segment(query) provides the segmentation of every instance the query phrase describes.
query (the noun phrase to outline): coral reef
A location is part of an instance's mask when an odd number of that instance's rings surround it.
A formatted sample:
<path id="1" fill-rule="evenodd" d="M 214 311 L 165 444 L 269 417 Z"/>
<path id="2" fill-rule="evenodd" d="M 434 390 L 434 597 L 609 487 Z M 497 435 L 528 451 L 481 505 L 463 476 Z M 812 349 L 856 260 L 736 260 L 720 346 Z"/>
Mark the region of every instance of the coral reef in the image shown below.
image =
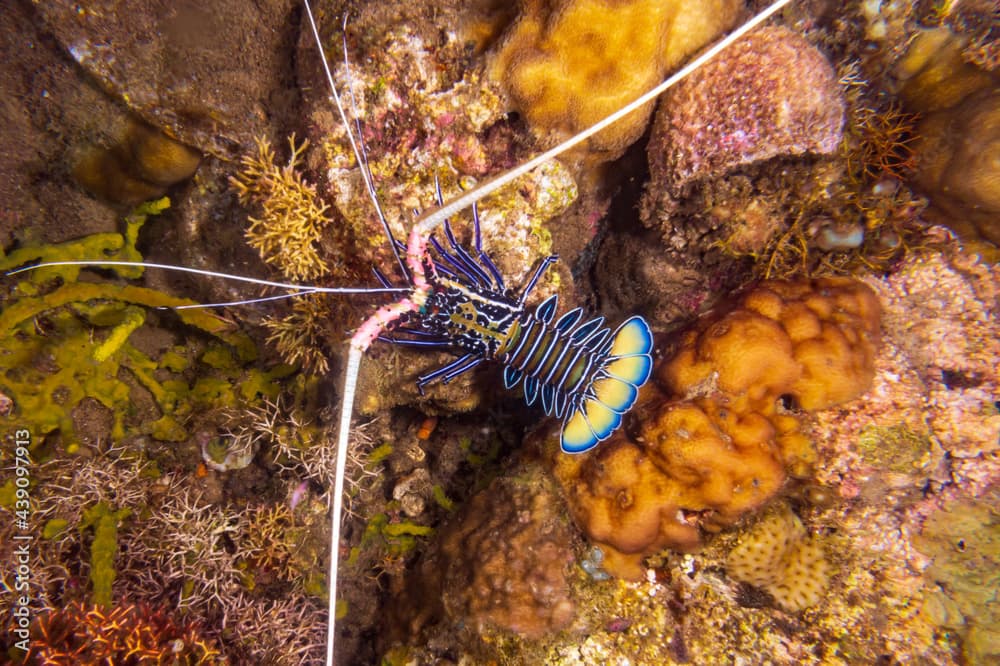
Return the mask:
<path id="1" fill-rule="evenodd" d="M 829 154 L 835 151 L 840 141 L 844 115 L 844 99 L 827 58 L 801 36 L 783 27 L 771 27 L 756 31 L 667 93 L 656 117 L 648 149 L 651 175 L 644 215 L 647 224 L 665 224 L 671 200 L 680 197 L 697 182 L 718 177 L 738 167 L 782 156 L 792 156 L 807 153 Z"/>
<path id="2" fill-rule="evenodd" d="M 739 299 L 735 308 L 703 322 L 680 338 L 675 353 L 654 366 L 654 385 L 644 389 L 631 427 L 611 438 L 592 453 L 578 456 L 555 456 L 554 469 L 574 515 L 585 532 L 605 550 L 605 570 L 630 580 L 642 576 L 641 560 L 665 547 L 691 551 L 701 545 L 700 527 L 718 528 L 761 506 L 779 490 L 787 474 L 800 478 L 809 476 L 816 454 L 795 410 L 818 411 L 853 399 L 867 390 L 874 372 L 873 361 L 879 338 L 879 305 L 870 288 L 849 279 L 828 279 L 797 282 L 766 282 Z"/>
<path id="3" fill-rule="evenodd" d="M 982 237 L 996 245 L 1000 244 L 1000 227 L 996 222 L 1000 213 L 1000 169 L 995 158 L 1000 149 L 1000 76 L 971 64 L 963 54 L 970 39 L 944 27 L 918 33 L 897 68 L 897 76 L 902 81 L 900 93 L 910 108 L 922 114 L 913 145 L 916 185 L 929 196 L 936 210 L 940 211 L 951 226 L 970 237 Z"/>
<path id="4" fill-rule="evenodd" d="M 844 95 L 828 58 L 803 36 L 785 27 L 771 27 L 756 31 L 666 93 L 659 108 L 646 150 L 651 175 L 640 201 L 640 220 L 653 231 L 615 235 L 602 245 L 598 270 L 615 275 L 625 269 L 624 279 L 599 285 L 602 306 L 625 313 L 641 308 L 662 329 L 672 328 L 713 307 L 720 294 L 742 287 L 753 277 L 790 277 L 803 274 L 804 262 L 789 262 L 793 270 L 769 272 L 759 269 L 774 246 L 799 248 L 801 244 L 788 241 L 790 227 L 802 220 L 805 225 L 815 212 L 840 206 L 830 198 L 842 174 L 834 156 L 841 141 L 845 107 Z"/>
<path id="5" fill-rule="evenodd" d="M 915 547 L 932 560 L 923 575 L 935 585 L 925 598 L 922 613 L 938 626 L 958 631 L 962 637 L 962 655 L 969 664 L 990 663 L 1000 658 L 1000 613 L 996 607 L 995 593 L 999 582 L 997 573 L 1000 562 L 1000 516 L 997 511 L 999 497 L 995 493 L 979 500 L 960 501 L 942 508 L 928 516 L 919 535 L 914 539 Z"/>
<path id="6" fill-rule="evenodd" d="M 455 33 L 446 33 L 443 45 L 427 6 L 407 11 L 402 7 L 373 7 L 361 4 L 351 14 L 349 37 L 360 41 L 366 57 L 336 65 L 333 75 L 338 87 L 352 96 L 346 110 L 350 123 L 358 123 L 384 216 L 395 238 L 406 240 L 413 214 L 436 205 L 438 183 L 446 200 L 525 155 L 512 128 L 507 126 L 496 86 L 483 80 L 482 71 L 469 66 L 463 43 Z M 552 252 L 552 237 L 546 222 L 566 209 L 577 197 L 576 183 L 566 167 L 555 161 L 479 203 L 483 246 L 512 286 L 526 280 L 537 261 Z M 326 80 L 312 44 L 308 44 L 301 57 L 301 76 L 311 91 L 306 112 L 313 124 L 310 137 L 322 156 L 314 166 L 328 177 L 320 192 L 330 199 L 355 243 L 351 254 L 388 272 L 394 263 L 342 124 L 330 105 Z M 342 50 L 338 20 L 321 23 L 331 53 Z M 453 220 L 457 237 L 466 243 L 470 237 L 467 218 Z M 538 298 L 552 292 L 556 284 L 551 274 L 539 286 Z"/>
<path id="7" fill-rule="evenodd" d="M 552 485 L 540 468 L 533 466 L 518 475 L 495 480 L 491 485 L 470 499 L 442 531 L 434 546 L 421 561 L 413 584 L 422 589 L 414 591 L 415 608 L 405 608 L 403 632 L 429 631 L 444 620 L 444 626 L 436 629 L 447 631 L 454 625 L 463 625 L 480 634 L 503 629 L 523 637 L 537 638 L 566 627 L 575 617 L 575 604 L 569 592 L 568 566 L 574 561 L 571 530 L 560 514 L 560 503 Z"/>
<path id="8" fill-rule="evenodd" d="M 589 583 L 572 589 L 577 608 L 576 631 L 550 635 L 540 641 L 500 639 L 488 657 L 503 663 L 605 664 L 627 659 L 632 663 L 711 663 L 742 659 L 750 663 L 765 653 L 777 664 L 866 664 L 874 656 L 885 661 L 933 663 L 988 663 L 994 658 L 993 609 L 981 604 L 995 586 L 995 547 L 1000 415 L 993 403 L 998 347 L 996 331 L 997 269 L 949 242 L 945 247 L 908 258 L 892 276 L 864 278 L 882 305 L 882 343 L 873 361 L 874 381 L 864 399 L 797 416 L 810 433 L 816 457 L 809 479 L 787 482 L 787 498 L 761 517 L 765 526 L 771 519 L 785 526 L 773 538 L 808 533 L 806 555 L 821 548 L 826 566 L 811 557 L 810 571 L 818 583 L 824 571 L 830 585 L 819 601 L 800 610 L 785 598 L 733 580 L 732 557 L 739 543 L 752 542 L 760 522 L 718 532 L 695 554 L 666 553 L 648 558 L 641 580 L 631 583 Z M 683 512 L 692 526 L 713 527 L 697 513 Z M 580 565 L 603 574 L 592 552 Z M 665 507 L 666 515 L 676 515 L 677 507 Z M 786 581 L 806 579 L 797 573 Z"/>
<path id="9" fill-rule="evenodd" d="M 687 58 L 733 25 L 740 5 L 732 0 L 714 0 L 697 4 L 651 0 L 612 2 L 605 0 L 525 0 L 519 3 L 516 16 L 490 57 L 489 77 L 502 83 L 514 109 L 526 117 L 534 132 L 548 142 L 560 141 L 602 119 L 655 86 Z M 652 103 L 588 141 L 592 160 L 602 161 L 615 159 L 644 132 L 653 108 Z"/>
<path id="10" fill-rule="evenodd" d="M 736 579 L 762 588 L 772 595 L 779 606 L 790 612 L 797 612 L 814 605 L 819 601 L 829 582 L 829 566 L 817 541 L 808 537 L 801 521 L 786 504 L 780 503 L 771 509 L 750 529 L 742 533 L 739 543 L 729 553 L 726 560 L 727 573 Z"/>
<path id="11" fill-rule="evenodd" d="M 57 665 L 109 663 L 119 664 L 136 663 L 206 664 L 223 663 L 216 643 L 205 637 L 196 623 L 180 622 L 169 613 L 143 605 L 127 605 L 110 608 L 88 607 L 74 603 L 49 612 L 37 619 L 32 628 L 32 639 L 24 663 L 43 663 Z"/>
<path id="12" fill-rule="evenodd" d="M 830 57 L 848 99 L 848 128 L 838 154 L 756 153 L 729 122 L 728 80 L 705 98 L 703 124 L 735 130 L 695 156 L 712 167 L 678 183 L 655 226 L 635 231 L 646 160 L 639 145 L 608 169 L 550 164 L 481 205 L 485 247 L 515 289 L 543 256 L 557 251 L 564 260 L 536 292 L 594 308 L 611 320 L 639 312 L 656 318 L 665 357 L 624 432 L 585 459 L 559 459 L 578 489 L 594 494 L 591 543 L 577 544 L 556 488 L 539 470 L 498 466 L 538 415 L 491 393 L 497 378 L 489 370 L 417 396 L 411 378 L 444 358 L 380 346 L 366 360 L 360 403 L 374 418 L 352 433 L 343 550 L 339 663 L 379 663 L 371 635 L 404 634 L 385 661 L 539 664 L 755 662 L 762 654 L 779 664 L 990 662 L 995 659 L 995 546 L 998 464 L 996 268 L 954 248 L 941 229 L 924 230 L 921 201 L 906 184 L 915 156 L 933 166 L 911 111 L 942 116 L 945 148 L 969 149 L 959 124 L 993 119 L 982 89 L 935 111 L 905 97 L 915 90 L 963 89 L 962 75 L 938 64 L 896 92 L 888 76 L 919 64 L 896 65 L 919 24 L 943 23 L 968 38 L 959 57 L 995 78 L 998 59 L 986 2 L 794 3 L 781 14 L 802 57 L 786 73 Z M 317 376 L 339 367 L 337 353 L 360 311 L 378 298 L 305 300 L 242 307 L 231 320 L 200 311 L 158 312 L 210 287 L 149 271 L 145 287 L 94 282 L 97 272 L 65 267 L 35 273 L 6 292 L 0 317 L 0 419 L 31 431 L 31 614 L 41 623 L 100 599 L 104 614 L 149 606 L 183 628 L 194 622 L 219 657 L 235 663 L 301 664 L 321 661 L 326 617 L 323 560 L 333 462 L 329 381 L 287 367 L 252 367 L 257 347 L 243 332 L 262 310 L 279 356 Z M 370 263 L 393 279 L 393 260 L 328 96 L 311 38 L 290 0 L 269 0 L 249 8 L 223 1 L 213 17 L 196 8 L 140 7 L 128 14 L 60 1 L 14 4 L 0 19 L 0 50 L 19 63 L 0 74 L 5 85 L 0 227 L 6 267 L 46 258 L 166 259 L 198 267 L 260 272 L 227 183 L 243 153 L 301 206 L 254 210 L 253 233 L 283 253 L 265 218 L 329 216 L 321 231 L 289 236 L 320 281 L 336 286 L 371 284 Z M 319 0 L 317 10 L 327 54 L 349 51 L 350 66 L 335 63 L 334 75 L 362 135 L 390 228 L 403 239 L 414 211 L 434 205 L 436 176 L 446 197 L 510 166 L 560 131 L 541 131 L 485 71 L 522 28 L 567 28 L 572 11 L 612 11 L 593 0 L 411 3 Z M 66 148 L 76 143 L 110 145 L 131 111 L 207 156 L 167 217 L 111 234 L 112 214 L 67 177 Z M 784 530 L 821 541 L 833 591 L 809 606 L 802 589 L 736 583 L 738 543 L 754 542 L 754 513 L 781 493 Z M 834 305 L 776 284 L 737 303 L 738 317 L 717 312 L 677 340 L 665 337 L 754 275 L 796 278 L 857 270 L 882 301 L 883 346 L 875 355 L 874 312 L 863 289 L 824 282 Z M 989 201 L 991 170 L 982 168 L 958 184 L 926 185 L 937 209 L 967 185 L 954 227 Z M 0 560 L 13 563 L 14 460 L 0 446 Z M 253 147 L 253 136 L 284 137 L 295 130 L 315 147 L 275 157 Z M 607 46 L 636 23 L 620 13 L 570 50 Z M 178 156 L 138 138 L 138 150 L 164 159 L 131 166 L 147 185 Z M 875 382 L 863 401 L 841 402 L 863 388 L 872 371 Z M 458 241 L 470 246 L 468 219 L 456 219 Z M 834 132 L 827 122 L 808 138 L 821 143 Z M 659 31 L 642 25 L 635 50 Z M 0 595 L 0 615 L 9 616 L 12 595 Z M 821 76 L 816 92 L 840 101 Z M 249 295 L 218 286 L 227 302 Z M 641 581 L 607 580 L 609 570 Z M 89 75 L 118 99 L 99 94 Z M 419 560 L 429 548 L 438 568 Z"/>

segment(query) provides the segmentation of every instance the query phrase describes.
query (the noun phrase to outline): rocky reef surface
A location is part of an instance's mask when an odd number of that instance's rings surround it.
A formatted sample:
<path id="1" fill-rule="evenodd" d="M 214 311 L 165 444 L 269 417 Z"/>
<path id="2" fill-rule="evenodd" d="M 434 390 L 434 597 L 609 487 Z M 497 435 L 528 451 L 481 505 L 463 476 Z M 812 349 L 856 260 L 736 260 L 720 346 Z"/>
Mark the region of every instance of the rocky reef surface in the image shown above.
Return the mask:
<path id="1" fill-rule="evenodd" d="M 338 604 L 338 663 L 658 664 L 689 663 L 991 663 L 1000 657 L 995 591 L 1000 563 L 1000 446 L 997 210 L 998 45 L 995 9 L 989 2 L 926 3 L 801 1 L 622 124 L 487 197 L 477 206 L 482 247 L 515 293 L 549 254 L 561 258 L 537 283 L 528 307 L 553 294 L 612 323 L 642 313 L 656 333 L 654 372 L 619 431 L 586 455 L 559 452 L 559 425 L 501 389 L 501 372 L 487 367 L 417 390 L 416 378 L 449 362 L 453 354 L 377 343 L 364 358 L 349 462 Z M 386 227 L 403 242 L 417 213 L 489 179 L 566 137 L 654 84 L 764 3 L 571 0 L 371 2 L 330 0 L 314 4 L 319 33 L 351 132 L 331 102 L 325 70 L 302 8 L 292 0 L 188 6 L 14 1 L 0 18 L 3 67 L 0 269 L 38 261 L 143 260 L 330 287 L 404 282 L 350 142 L 360 136 Z M 21 594 L 0 596 L 4 656 L 14 660 L 120 661 L 127 654 L 183 663 L 321 663 L 327 619 L 328 508 L 345 341 L 359 322 L 394 295 L 309 296 L 210 309 L 178 307 L 275 296 L 277 290 L 151 269 L 59 267 L 5 278 L 0 311 L 0 464 L 0 578 Z M 471 211 L 451 221 L 456 246 L 475 249 Z"/>

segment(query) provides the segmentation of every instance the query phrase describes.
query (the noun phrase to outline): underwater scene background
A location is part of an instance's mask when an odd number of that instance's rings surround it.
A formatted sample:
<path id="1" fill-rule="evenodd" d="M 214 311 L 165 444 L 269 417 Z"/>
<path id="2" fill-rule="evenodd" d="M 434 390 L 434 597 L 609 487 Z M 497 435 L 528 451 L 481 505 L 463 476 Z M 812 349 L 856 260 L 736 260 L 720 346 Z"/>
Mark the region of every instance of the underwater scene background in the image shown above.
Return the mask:
<path id="1" fill-rule="evenodd" d="M 339 664 L 987 664 L 1000 662 L 1000 328 L 996 322 L 1000 292 L 1000 10 L 992 1 L 800 0 L 645 107 L 478 203 L 482 246 L 508 285 L 518 292 L 546 256 L 560 258 L 531 291 L 530 308 L 552 295 L 615 326 L 636 313 L 650 322 L 655 342 L 652 376 L 618 430 L 590 452 L 561 453 L 559 424 L 503 386 L 501 369 L 488 365 L 418 391 L 417 379 L 455 359 L 452 353 L 376 342 L 362 364 L 349 459 L 337 607 Z M 350 333 L 392 294 L 308 295 L 231 306 L 177 309 L 280 295 L 276 289 L 154 268 L 55 266 L 4 277 L 0 306 L 0 558 L 3 659 L 15 663 L 322 664 L 327 627 L 329 512 L 344 361 Z M 12 0 L 0 15 L 0 270 L 57 261 L 141 261 L 328 287 L 376 287 L 405 283 L 367 192 L 298 0 L 79 3 Z M 416 214 L 479 184 L 569 137 L 639 96 L 766 4 L 755 0 L 564 0 L 379 2 L 320 0 L 313 7 L 332 72 L 366 156 L 390 231 L 405 240 Z M 474 247 L 471 212 L 451 220 L 458 244 Z"/>

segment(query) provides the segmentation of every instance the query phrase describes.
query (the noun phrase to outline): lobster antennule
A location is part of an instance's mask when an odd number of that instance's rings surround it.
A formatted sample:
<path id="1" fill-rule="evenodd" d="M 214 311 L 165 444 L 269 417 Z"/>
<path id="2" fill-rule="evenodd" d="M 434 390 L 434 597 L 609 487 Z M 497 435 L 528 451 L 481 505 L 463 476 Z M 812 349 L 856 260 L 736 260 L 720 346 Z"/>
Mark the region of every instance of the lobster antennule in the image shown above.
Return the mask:
<path id="1" fill-rule="evenodd" d="M 614 333 L 609 344 L 608 355 L 594 374 L 590 384 L 579 393 L 583 396 L 568 413 L 562 427 L 561 448 L 566 453 L 582 453 L 592 448 L 605 439 L 622 424 L 622 415 L 632 407 L 638 395 L 638 388 L 648 380 L 651 371 L 653 339 L 648 325 L 643 318 L 636 316 L 623 323 Z"/>

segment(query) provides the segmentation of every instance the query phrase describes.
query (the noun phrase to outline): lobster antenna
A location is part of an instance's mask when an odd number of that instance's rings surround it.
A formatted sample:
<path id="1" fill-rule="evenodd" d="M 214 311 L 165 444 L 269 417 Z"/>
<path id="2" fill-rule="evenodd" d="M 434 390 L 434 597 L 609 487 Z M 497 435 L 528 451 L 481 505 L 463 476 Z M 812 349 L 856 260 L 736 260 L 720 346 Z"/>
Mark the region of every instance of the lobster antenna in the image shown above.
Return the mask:
<path id="1" fill-rule="evenodd" d="M 334 666 L 334 648 L 336 633 L 336 607 L 340 536 L 343 508 L 344 480 L 346 473 L 347 452 L 349 447 L 353 406 L 361 360 L 364 350 L 352 344 L 349 348 L 342 398 L 339 426 L 335 473 L 331 512 L 331 542 L 328 581 L 329 594 L 328 601 L 328 624 L 326 662 L 327 666 Z"/>
<path id="2" fill-rule="evenodd" d="M 356 138 L 337 89 L 326 57 L 324 48 L 310 4 L 307 0 L 303 0 L 311 31 L 316 43 L 324 73 L 330 88 L 331 95 L 345 129 L 352 150 L 358 163 L 367 192 L 374 205 L 378 217 L 388 240 L 391 249 L 404 276 L 409 277 L 409 272 L 397 249 L 395 240 L 383 211 L 374 186 L 360 134 Z M 345 61 L 349 75 L 350 69 L 347 61 L 346 36 L 346 15 L 343 20 L 345 29 L 344 42 Z"/>
<path id="3" fill-rule="evenodd" d="M 162 306 L 162 309 L 176 310 L 199 309 L 211 308 L 232 307 L 255 304 L 299 297 L 319 292 L 309 290 L 283 294 L 267 297 L 263 297 L 234 301 L 220 302 L 208 304 L 203 304 L 199 303 L 195 304 L 179 306 Z"/>
<path id="4" fill-rule="evenodd" d="M 208 277 L 220 278 L 307 293 L 356 294 L 387 293 L 400 293 L 409 292 L 407 288 L 384 287 L 380 288 L 335 288 L 312 285 L 301 285 L 284 283 L 219 272 L 181 266 L 148 262 L 114 261 L 94 261 L 61 261 L 45 262 L 20 268 L 7 272 L 7 276 L 49 267 L 64 266 L 99 267 L 112 266 L 161 269 L 195 274 Z M 286 297 L 281 296 L 269 298 L 255 299 L 245 301 L 198 306 L 201 307 L 210 307 L 258 302 Z M 292 293 L 285 296 L 300 295 Z"/>
<path id="5" fill-rule="evenodd" d="M 654 99 L 705 64 L 792 1 L 788 0 L 777 0 L 704 52 L 664 81 L 632 102 L 551 149 L 520 165 L 485 182 L 439 207 L 430 209 L 418 218 L 415 225 L 422 234 L 430 232 L 446 219 L 463 210 L 529 171 L 569 150 Z"/>

